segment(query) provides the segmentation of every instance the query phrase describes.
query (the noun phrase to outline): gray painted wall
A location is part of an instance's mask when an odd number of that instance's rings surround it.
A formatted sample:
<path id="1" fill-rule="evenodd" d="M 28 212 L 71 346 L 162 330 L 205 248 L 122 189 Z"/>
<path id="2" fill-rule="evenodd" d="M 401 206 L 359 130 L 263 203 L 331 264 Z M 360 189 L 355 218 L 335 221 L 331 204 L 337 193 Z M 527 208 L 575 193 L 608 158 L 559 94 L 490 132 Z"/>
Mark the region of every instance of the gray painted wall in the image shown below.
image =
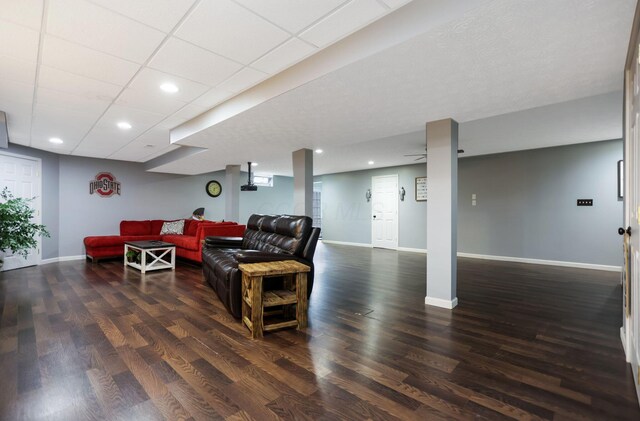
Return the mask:
<path id="1" fill-rule="evenodd" d="M 59 155 L 14 144 L 10 144 L 6 152 L 23 156 L 42 159 L 42 222 L 52 236 L 49 238 L 44 238 L 42 244 L 42 258 L 47 259 L 59 256 L 59 245 L 58 241 L 59 233 Z"/>
<path id="2" fill-rule="evenodd" d="M 189 217 L 194 209 L 205 206 L 205 218 L 218 221 L 224 218 L 225 188 L 219 198 L 210 198 L 205 191 L 206 182 L 214 178 L 224 185 L 225 175 L 224 171 L 194 176 L 186 176 L 146 172 L 140 163 L 97 159 L 54 154 L 39 150 L 12 144 L 6 151 L 10 153 L 42 159 L 43 177 L 42 200 L 43 222 L 51 234 L 51 238 L 43 240 L 43 259 L 84 254 L 83 238 L 90 235 L 111 235 L 119 233 L 119 222 L 124 219 L 173 219 Z M 289 177 L 274 177 L 274 187 L 260 187 L 257 192 L 241 192 L 240 197 L 240 222 L 244 223 L 252 213 L 293 213 L 293 179 Z M 88 183 L 100 171 L 112 172 L 122 184 L 122 195 L 105 198 L 89 194 Z M 241 180 L 246 179 L 246 173 L 241 175 Z"/>
<path id="3" fill-rule="evenodd" d="M 621 265 L 621 241 L 616 229 L 622 224 L 623 202 L 617 199 L 617 161 L 622 159 L 622 140 L 615 140 L 461 159 L 459 169 L 459 252 L 610 265 Z M 576 207 L 578 198 L 594 199 L 594 207 Z M 477 196 L 477 206 L 471 206 L 471 196 L 474 192 Z"/>
<path id="4" fill-rule="evenodd" d="M 620 265 L 620 241 L 616 231 L 622 220 L 622 202 L 617 199 L 616 162 L 623 157 L 621 139 L 558 147 L 466 158 L 459 160 L 458 233 L 458 251 L 469 253 L 610 265 Z M 420 164 L 319 176 L 315 181 L 322 181 L 323 239 L 328 240 L 371 244 L 370 203 L 366 203 L 365 192 L 371 185 L 371 176 L 398 174 L 400 187 L 404 186 L 407 193 L 405 201 L 399 203 L 399 247 L 426 249 L 426 202 L 415 202 L 414 197 L 414 177 L 426 176 L 426 165 Z M 577 198 L 594 198 L 594 207 L 576 207 Z M 474 192 L 477 196 L 477 206 L 471 206 L 471 196 Z"/>
<path id="5" fill-rule="evenodd" d="M 246 222 L 251 214 L 257 213 L 262 214 L 293 214 L 293 192 L 294 190 L 292 177 L 274 176 L 273 183 L 273 187 L 258 187 L 258 190 L 254 192 L 240 192 L 240 221 Z M 244 172 L 240 174 L 241 184 L 245 184 L 248 174 Z"/>
<path id="6" fill-rule="evenodd" d="M 371 244 L 371 202 L 366 202 L 365 193 L 371 186 L 371 177 L 376 176 L 398 174 L 398 185 L 405 188 L 406 193 L 405 200 L 400 202 L 398 207 L 399 217 L 398 231 L 399 247 L 419 248 L 426 249 L 426 202 L 415 202 L 415 177 L 426 176 L 426 166 L 422 164 L 406 166 L 386 168 L 318 176 L 314 181 L 322 181 L 322 231 L 323 239 L 328 240 Z"/>

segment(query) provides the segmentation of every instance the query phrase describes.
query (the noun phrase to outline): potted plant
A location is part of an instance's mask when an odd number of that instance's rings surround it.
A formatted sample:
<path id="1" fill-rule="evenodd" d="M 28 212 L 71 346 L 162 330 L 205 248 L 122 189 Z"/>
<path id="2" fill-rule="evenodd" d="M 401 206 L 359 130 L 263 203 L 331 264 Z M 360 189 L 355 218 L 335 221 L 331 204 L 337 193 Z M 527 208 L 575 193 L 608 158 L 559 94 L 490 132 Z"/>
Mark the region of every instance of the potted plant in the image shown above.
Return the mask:
<path id="1" fill-rule="evenodd" d="M 133 262 L 140 263 L 141 261 L 141 253 L 135 250 L 131 250 L 127 251 L 126 256 L 128 262 Z"/>
<path id="2" fill-rule="evenodd" d="M 15 198 L 6 186 L 0 194 L 0 269 L 2 268 L 4 254 L 9 250 L 16 254 L 21 255 L 26 258 L 29 250 L 37 246 L 36 236 L 50 236 L 44 225 L 38 224 L 31 222 L 35 212 L 28 204 L 34 199 Z"/>

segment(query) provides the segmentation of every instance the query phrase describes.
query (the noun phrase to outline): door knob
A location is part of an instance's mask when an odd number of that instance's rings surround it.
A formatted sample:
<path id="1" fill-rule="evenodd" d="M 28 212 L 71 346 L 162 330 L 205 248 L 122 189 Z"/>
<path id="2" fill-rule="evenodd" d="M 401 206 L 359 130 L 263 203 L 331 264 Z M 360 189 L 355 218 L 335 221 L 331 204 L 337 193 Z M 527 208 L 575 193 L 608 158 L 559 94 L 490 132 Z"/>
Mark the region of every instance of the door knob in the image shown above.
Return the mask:
<path id="1" fill-rule="evenodd" d="M 620 227 L 618 230 L 619 235 L 624 235 L 625 233 L 631 236 L 631 228 L 630 226 L 625 230 L 624 228 Z"/>

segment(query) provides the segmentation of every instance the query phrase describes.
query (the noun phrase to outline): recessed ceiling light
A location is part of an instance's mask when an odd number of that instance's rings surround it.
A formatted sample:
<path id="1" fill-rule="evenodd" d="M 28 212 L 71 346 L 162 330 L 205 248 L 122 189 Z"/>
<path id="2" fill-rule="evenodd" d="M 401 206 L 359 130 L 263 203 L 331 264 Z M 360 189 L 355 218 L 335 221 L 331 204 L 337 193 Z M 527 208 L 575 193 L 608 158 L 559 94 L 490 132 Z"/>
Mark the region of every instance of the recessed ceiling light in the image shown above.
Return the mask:
<path id="1" fill-rule="evenodd" d="M 132 126 L 130 123 L 123 121 L 117 123 L 117 127 L 123 130 L 128 130 L 132 128 Z"/>
<path id="2" fill-rule="evenodd" d="M 253 161 L 251 165 L 254 166 L 258 166 L 258 163 L 254 162 Z"/>
<path id="3" fill-rule="evenodd" d="M 316 148 L 315 153 L 320 154 L 324 153 L 323 152 L 323 150 L 321 149 L 317 149 Z"/>
<path id="4" fill-rule="evenodd" d="M 370 160 L 369 162 L 368 160 L 368 165 L 373 165 L 374 163 L 374 161 Z"/>
<path id="5" fill-rule="evenodd" d="M 49 142 L 55 144 L 62 144 L 63 142 L 63 140 L 59 138 L 55 137 L 49 139 Z"/>
<path id="6" fill-rule="evenodd" d="M 175 84 L 167 82 L 160 85 L 160 89 L 168 93 L 175 93 L 179 91 L 179 89 Z"/>

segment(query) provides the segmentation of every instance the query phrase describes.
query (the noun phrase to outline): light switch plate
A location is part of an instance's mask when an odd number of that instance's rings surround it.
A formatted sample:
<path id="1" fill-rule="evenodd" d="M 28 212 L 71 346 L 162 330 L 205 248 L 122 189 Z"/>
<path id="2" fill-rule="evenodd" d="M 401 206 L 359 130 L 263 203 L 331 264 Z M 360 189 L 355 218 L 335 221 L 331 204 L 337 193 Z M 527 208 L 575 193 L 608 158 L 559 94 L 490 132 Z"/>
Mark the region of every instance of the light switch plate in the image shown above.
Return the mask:
<path id="1" fill-rule="evenodd" d="M 475 200 L 477 198 L 476 195 L 477 194 L 472 194 L 472 198 L 471 196 L 472 200 Z"/>
<path id="2" fill-rule="evenodd" d="M 476 206 L 477 201 L 476 200 L 472 200 L 472 206 Z"/>

